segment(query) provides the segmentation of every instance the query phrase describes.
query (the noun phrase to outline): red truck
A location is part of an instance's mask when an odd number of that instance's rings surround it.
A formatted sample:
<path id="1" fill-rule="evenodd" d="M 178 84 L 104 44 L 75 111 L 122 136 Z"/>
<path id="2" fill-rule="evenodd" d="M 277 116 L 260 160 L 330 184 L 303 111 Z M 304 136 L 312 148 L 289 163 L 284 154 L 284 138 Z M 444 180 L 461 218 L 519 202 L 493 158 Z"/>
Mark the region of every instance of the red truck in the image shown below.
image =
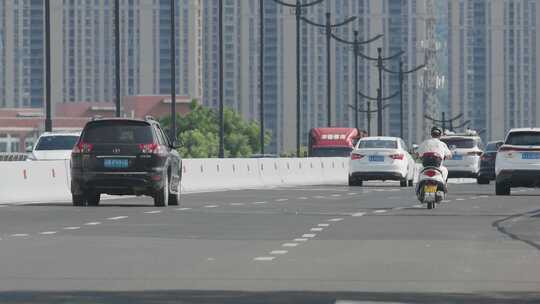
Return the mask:
<path id="1" fill-rule="evenodd" d="M 314 128 L 310 130 L 309 137 L 309 157 L 349 157 L 352 150 L 357 141 L 361 138 L 367 136 L 366 133 L 355 128 Z"/>

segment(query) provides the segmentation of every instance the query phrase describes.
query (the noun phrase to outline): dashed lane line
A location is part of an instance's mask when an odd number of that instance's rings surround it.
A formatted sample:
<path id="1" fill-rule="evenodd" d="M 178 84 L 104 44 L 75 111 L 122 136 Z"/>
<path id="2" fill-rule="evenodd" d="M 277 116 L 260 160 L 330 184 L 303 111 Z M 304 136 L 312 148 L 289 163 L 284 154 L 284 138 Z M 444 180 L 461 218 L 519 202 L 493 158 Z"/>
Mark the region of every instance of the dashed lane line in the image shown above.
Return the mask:
<path id="1" fill-rule="evenodd" d="M 279 199 L 274 200 L 277 202 L 281 202 L 288 201 L 288 199 L 286 198 L 283 198 Z"/>
<path id="2" fill-rule="evenodd" d="M 271 256 L 261 256 L 263 257 L 258 257 L 254 258 L 254 261 L 271 261 L 275 259 L 275 257 Z"/>
<path id="3" fill-rule="evenodd" d="M 312 238 L 316 237 L 316 234 L 304 234 L 303 233 L 302 238 Z"/>
<path id="4" fill-rule="evenodd" d="M 272 255 L 282 255 L 288 253 L 288 251 L 286 250 L 274 250 L 269 253 Z"/>
<path id="5" fill-rule="evenodd" d="M 204 208 L 216 208 L 220 206 L 217 205 L 205 205 Z"/>
<path id="6" fill-rule="evenodd" d="M 162 212 L 163 211 L 157 210 L 152 210 L 154 211 L 149 211 L 143 212 L 146 214 L 158 214 Z"/>
<path id="7" fill-rule="evenodd" d="M 388 211 L 386 210 L 376 210 L 372 212 L 375 214 L 380 214 L 385 213 Z"/>
<path id="8" fill-rule="evenodd" d="M 43 231 L 45 232 L 41 232 L 38 234 L 43 235 L 53 235 L 57 233 L 57 231 Z"/>
<path id="9" fill-rule="evenodd" d="M 286 243 L 282 244 L 282 247 L 294 247 L 298 246 L 298 243 Z"/>
<path id="10" fill-rule="evenodd" d="M 351 214 L 352 217 L 360 217 L 365 215 L 367 213 L 363 212 L 359 212 Z"/>
<path id="11" fill-rule="evenodd" d="M 305 242 L 309 239 L 305 238 L 296 238 L 292 240 L 295 242 Z"/>
<path id="12" fill-rule="evenodd" d="M 333 218 L 328 220 L 330 222 L 338 222 L 343 220 L 343 218 Z"/>
<path id="13" fill-rule="evenodd" d="M 316 228 L 312 228 L 309 230 L 315 232 L 319 232 L 323 231 L 324 228 L 320 227 L 314 227 Z"/>
<path id="14" fill-rule="evenodd" d="M 256 205 L 267 204 L 267 202 L 265 201 L 259 201 L 257 202 L 253 202 L 252 204 Z"/>
<path id="15" fill-rule="evenodd" d="M 188 207 L 184 207 L 182 208 L 178 208 L 175 210 L 180 211 L 185 211 L 193 209 Z"/>
<path id="16" fill-rule="evenodd" d="M 20 233 L 16 234 L 12 234 L 9 236 L 14 237 L 26 237 L 30 235 L 28 234 L 23 233 Z"/>
<path id="17" fill-rule="evenodd" d="M 306 200 L 309 198 L 305 197 L 298 197 L 298 200 Z"/>
<path id="18" fill-rule="evenodd" d="M 82 228 L 78 226 L 67 226 L 69 227 L 65 227 L 62 229 L 67 230 L 77 230 Z"/>
<path id="19" fill-rule="evenodd" d="M 326 223 L 322 223 L 317 225 L 320 227 L 326 227 L 330 226 L 330 224 Z"/>
<path id="20" fill-rule="evenodd" d="M 83 224 L 87 226 L 92 226 L 99 225 L 102 223 L 100 222 L 90 222 Z"/>
<path id="21" fill-rule="evenodd" d="M 128 218 L 128 216 L 118 216 L 114 217 L 106 218 L 109 220 L 119 220 Z"/>

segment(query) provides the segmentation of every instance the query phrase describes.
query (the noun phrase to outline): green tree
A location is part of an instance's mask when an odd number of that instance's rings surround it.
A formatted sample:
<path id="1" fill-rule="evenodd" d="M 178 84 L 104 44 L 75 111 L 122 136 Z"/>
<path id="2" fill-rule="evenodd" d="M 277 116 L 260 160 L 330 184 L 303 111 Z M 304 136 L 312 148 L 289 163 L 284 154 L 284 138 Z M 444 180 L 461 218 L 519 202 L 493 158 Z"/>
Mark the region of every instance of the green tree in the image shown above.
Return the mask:
<path id="1" fill-rule="evenodd" d="M 202 106 L 194 99 L 190 105 L 190 113 L 184 116 L 177 115 L 177 136 L 180 154 L 186 158 L 209 158 L 218 156 L 219 138 L 218 114 L 215 110 Z M 236 112 L 228 108 L 224 109 L 225 157 L 248 157 L 252 154 L 260 151 L 259 134 L 260 130 L 258 121 L 246 121 Z M 162 128 L 170 129 L 170 116 L 161 119 Z M 266 131 L 265 138 L 265 144 L 269 143 L 271 139 L 270 133 Z"/>

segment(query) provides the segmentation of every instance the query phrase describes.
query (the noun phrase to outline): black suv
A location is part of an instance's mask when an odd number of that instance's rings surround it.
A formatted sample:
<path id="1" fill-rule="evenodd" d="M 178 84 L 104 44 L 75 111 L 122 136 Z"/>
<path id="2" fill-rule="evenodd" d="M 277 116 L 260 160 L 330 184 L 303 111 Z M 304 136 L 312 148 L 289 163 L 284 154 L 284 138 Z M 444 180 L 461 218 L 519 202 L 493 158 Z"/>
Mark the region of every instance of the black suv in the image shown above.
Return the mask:
<path id="1" fill-rule="evenodd" d="M 114 118 L 116 119 L 99 119 L 88 122 L 84 128 L 78 142 L 73 149 L 71 157 L 71 183 L 72 201 L 74 206 L 98 206 L 100 199 L 100 194 L 123 195 L 147 195 L 153 197 L 155 206 L 178 205 L 180 199 L 181 159 L 174 145 L 160 127 L 159 123 L 152 118 L 141 120 Z"/>

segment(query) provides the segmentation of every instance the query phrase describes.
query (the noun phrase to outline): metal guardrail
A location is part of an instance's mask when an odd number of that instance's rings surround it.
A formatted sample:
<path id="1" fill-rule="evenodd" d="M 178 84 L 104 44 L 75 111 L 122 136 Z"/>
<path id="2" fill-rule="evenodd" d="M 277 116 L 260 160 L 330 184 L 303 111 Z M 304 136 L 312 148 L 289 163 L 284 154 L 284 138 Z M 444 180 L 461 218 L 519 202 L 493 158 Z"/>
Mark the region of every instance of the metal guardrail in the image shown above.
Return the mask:
<path id="1" fill-rule="evenodd" d="M 26 161 L 28 157 L 28 155 L 24 153 L 0 153 L 0 162 L 9 161 Z"/>

